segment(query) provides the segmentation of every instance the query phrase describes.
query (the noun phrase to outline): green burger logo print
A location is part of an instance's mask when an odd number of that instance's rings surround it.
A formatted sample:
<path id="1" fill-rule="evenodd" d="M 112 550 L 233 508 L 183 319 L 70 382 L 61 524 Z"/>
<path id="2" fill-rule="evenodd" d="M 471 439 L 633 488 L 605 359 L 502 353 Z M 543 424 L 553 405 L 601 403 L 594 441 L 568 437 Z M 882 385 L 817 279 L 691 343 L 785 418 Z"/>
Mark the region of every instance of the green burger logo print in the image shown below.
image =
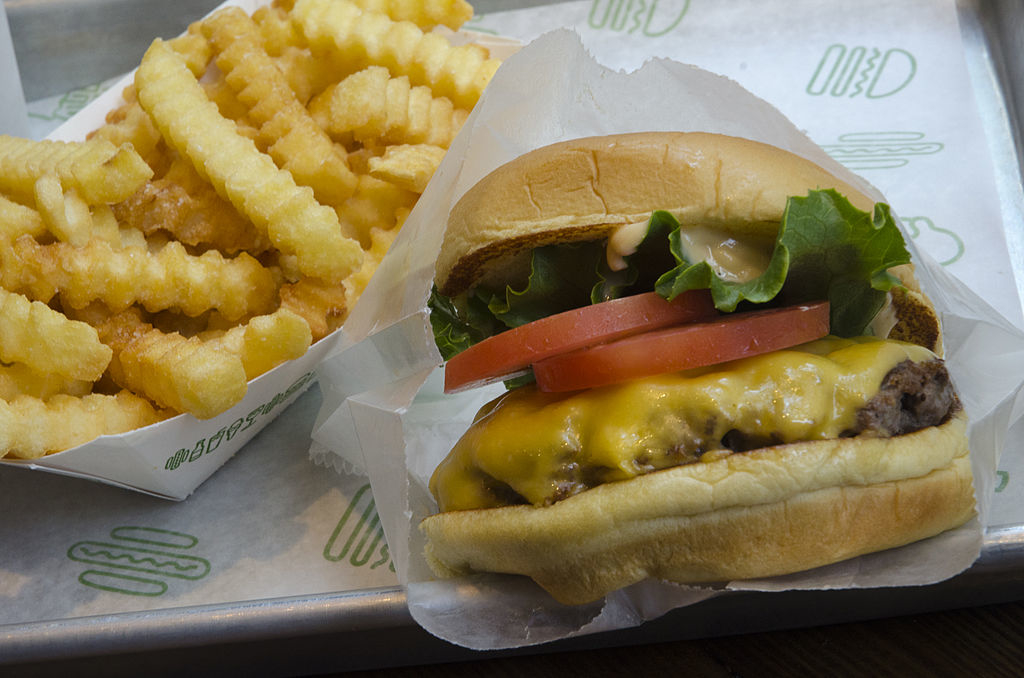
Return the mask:
<path id="1" fill-rule="evenodd" d="M 874 47 L 854 46 L 850 47 L 836 43 L 826 48 L 806 88 L 807 93 L 816 96 L 881 98 L 892 96 L 907 87 L 916 73 L 917 63 L 912 53 L 900 48 L 889 48 L 884 50 Z"/>
<path id="2" fill-rule="evenodd" d="M 588 17 L 588 24 L 591 28 L 632 34 L 637 33 L 650 37 L 658 37 L 667 34 L 679 24 L 689 7 L 689 0 L 593 0 Z"/>
<path id="3" fill-rule="evenodd" d="M 368 566 L 371 570 L 385 565 L 393 572 L 394 568 L 369 484 L 365 484 L 358 489 L 341 518 L 335 527 L 323 550 L 323 557 L 330 562 L 346 562 L 355 567 Z"/>
<path id="4" fill-rule="evenodd" d="M 870 132 L 853 132 L 840 135 L 835 143 L 822 144 L 822 148 L 832 157 L 853 171 L 899 168 L 908 165 L 916 157 L 936 154 L 943 150 L 944 143 L 927 139 L 924 133 L 913 131 L 872 131 Z"/>
<path id="5" fill-rule="evenodd" d="M 123 526 L 112 529 L 108 541 L 80 541 L 70 547 L 66 554 L 71 560 L 89 566 L 78 577 L 80 584 L 100 590 L 134 596 L 159 596 L 167 592 L 170 583 L 183 580 L 194 581 L 204 578 L 210 571 L 210 561 L 187 553 L 198 544 L 198 539 L 190 534 L 149 527 Z"/>

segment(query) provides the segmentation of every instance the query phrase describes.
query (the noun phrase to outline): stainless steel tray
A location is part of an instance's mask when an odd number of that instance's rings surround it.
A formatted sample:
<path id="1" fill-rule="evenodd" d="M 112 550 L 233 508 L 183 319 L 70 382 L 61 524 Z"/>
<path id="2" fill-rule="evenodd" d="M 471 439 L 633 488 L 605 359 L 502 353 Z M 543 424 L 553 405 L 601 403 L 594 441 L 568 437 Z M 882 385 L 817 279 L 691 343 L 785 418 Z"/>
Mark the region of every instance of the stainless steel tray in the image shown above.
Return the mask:
<path id="1" fill-rule="evenodd" d="M 108 676 L 162 674 L 172 667 L 189 667 L 190 673 L 201 675 L 299 675 L 568 650 L 616 646 L 814 626 L 1008 601 L 1024 597 L 1024 525 L 989 529 L 981 557 L 969 571 L 940 584 L 915 588 L 751 593 L 732 593 L 679 609 L 639 627 L 560 641 L 536 648 L 480 653 L 453 646 L 428 634 L 415 624 L 406 608 L 404 591 L 399 587 L 90 617 L 0 627 L 0 669 L 31 668 L 31 675 L 66 675 L 69 670 Z"/>
<path id="2" fill-rule="evenodd" d="M 354 591 L 0 626 L 0 674 L 16 668 L 32 675 L 101 672 L 105 675 L 166 673 L 170 667 L 188 667 L 190 673 L 264 675 L 300 674 L 476 658 L 481 655 L 438 640 L 418 627 L 409 614 L 401 587 Z M 491 653 L 487 656 L 629 644 L 816 625 L 1024 598 L 1024 523 L 988 528 L 981 558 L 970 570 L 944 583 L 903 589 L 728 594 L 673 612 L 640 627 L 553 643 L 540 648 Z M 145 0 L 4 0 L 28 98 L 34 100 L 122 73 L 135 65 L 153 36 L 173 36 L 217 4 L 217 0 L 183 0 L 172 4 Z M 1021 192 L 1021 169 L 1024 164 L 1024 6 L 1013 0 L 962 0 L 958 3 L 969 66 L 996 169 L 1014 270 L 1024 271 L 1024 199 Z M 543 0 L 475 0 L 480 13 L 543 4 Z M 123 36 L 136 36 L 127 45 Z M 102 48 L 117 43 L 116 51 Z"/>

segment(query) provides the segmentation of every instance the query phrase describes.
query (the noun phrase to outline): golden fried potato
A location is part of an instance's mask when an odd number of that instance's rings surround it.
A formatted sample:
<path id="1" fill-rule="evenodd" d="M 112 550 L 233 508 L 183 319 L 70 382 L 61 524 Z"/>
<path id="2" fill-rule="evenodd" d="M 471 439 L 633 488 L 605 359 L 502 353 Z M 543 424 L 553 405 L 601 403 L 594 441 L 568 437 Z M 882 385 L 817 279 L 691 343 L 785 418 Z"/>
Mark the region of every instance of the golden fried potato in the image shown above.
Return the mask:
<path id="1" fill-rule="evenodd" d="M 206 338 L 207 343 L 237 355 L 241 359 L 247 378 L 251 380 L 284 362 L 304 355 L 313 341 L 310 327 L 302 317 L 282 306 L 273 313 L 254 317 L 244 324 L 236 326 L 214 337 Z"/>
<path id="2" fill-rule="evenodd" d="M 201 419 L 217 416 L 244 398 L 249 380 L 307 352 L 311 344 L 338 329 L 357 302 L 498 63 L 481 46 L 453 46 L 444 35 L 473 16 L 466 0 L 274 0 L 251 13 L 228 7 L 192 24 L 180 37 L 152 42 L 119 104 L 83 142 L 33 141 L 0 135 L 0 456 L 34 458 L 186 413 Z"/>
<path id="3" fill-rule="evenodd" d="M 214 249 L 226 254 L 233 255 L 243 251 L 256 256 L 271 248 L 270 240 L 197 174 L 190 161 L 179 156 L 172 161 L 165 174 L 158 179 L 149 182 L 127 200 L 113 206 L 113 212 L 119 222 L 149 236 L 162 230 L 187 246 Z"/>
<path id="4" fill-rule="evenodd" d="M 247 384 L 245 369 L 240 356 L 195 337 L 184 337 L 177 333 L 165 333 L 145 322 L 137 310 L 130 309 L 95 321 L 101 340 L 113 349 L 109 372 L 115 383 L 124 388 L 143 395 L 161 406 L 179 412 L 187 412 L 200 419 L 213 417 L 238 403 L 245 395 Z"/>
<path id="5" fill-rule="evenodd" d="M 395 21 L 409 21 L 426 31 L 440 25 L 446 26 L 452 30 L 457 30 L 474 15 L 472 6 L 464 0 L 352 0 L 362 9 L 385 14 Z"/>
<path id="6" fill-rule="evenodd" d="M 147 51 L 136 73 L 136 83 L 140 103 L 153 118 L 165 139 L 181 153 L 187 155 L 206 178 L 243 213 L 267 234 L 271 242 L 282 251 L 296 255 L 301 270 L 306 274 L 333 280 L 343 279 L 361 264 L 362 252 L 358 242 L 343 235 L 337 215 L 332 209 L 316 202 L 311 189 L 302 190 L 287 171 L 277 168 L 269 157 L 261 153 L 250 140 L 238 134 L 233 123 L 222 117 L 179 57 L 157 39 Z"/>
<path id="7" fill-rule="evenodd" d="M 54 174 L 64 187 L 76 189 L 89 204 L 111 203 L 127 198 L 154 174 L 152 170 L 130 145 L 115 146 L 104 139 L 98 138 L 83 142 L 36 141 L 0 134 L 0 190 L 15 196 L 33 197 L 36 180 L 47 174 Z"/>
<path id="8" fill-rule="evenodd" d="M 0 361 L 7 363 L 22 363 L 38 372 L 56 374 L 66 378 L 94 381 L 100 377 L 110 362 L 112 351 L 101 343 L 95 329 L 83 322 L 71 320 L 40 302 L 30 300 L 19 294 L 0 289 Z"/>
<path id="9" fill-rule="evenodd" d="M 188 254 L 181 242 L 171 241 L 155 252 L 114 247 L 100 240 L 92 240 L 80 248 L 59 242 L 43 245 L 24 235 L 11 243 L 0 242 L 0 285 L 46 303 L 59 293 L 64 305 L 79 310 L 94 301 L 103 301 L 110 309 L 121 310 L 135 303 L 150 311 L 175 309 L 193 317 L 212 308 L 235 320 L 247 315 L 270 311 L 276 305 L 277 281 L 273 274 L 246 252 L 229 259 L 213 249 L 198 256 Z"/>
<path id="10" fill-rule="evenodd" d="M 434 97 L 429 87 L 423 86 L 412 87 L 407 76 L 392 78 L 385 67 L 371 66 L 349 76 L 317 97 L 309 106 L 320 123 L 333 137 L 343 140 L 350 137 L 361 144 L 428 144 L 447 148 L 468 116 L 468 111 L 456 108 L 446 97 Z"/>
<path id="11" fill-rule="evenodd" d="M 40 237 L 46 234 L 47 229 L 38 211 L 9 199 L 0 195 L 0 240 L 12 240 L 22 235 L 28 235 L 32 237 Z"/>
<path id="12" fill-rule="evenodd" d="M 369 158 L 369 169 L 371 176 L 388 181 L 402 188 L 421 194 L 446 153 L 444 148 L 427 144 L 402 144 L 388 147 L 382 157 Z"/>
<path id="13" fill-rule="evenodd" d="M 25 459 L 34 459 L 88 442 L 102 435 L 122 433 L 153 424 L 169 417 L 172 413 L 156 409 L 147 399 L 126 391 L 115 395 L 91 394 L 80 397 L 58 394 L 44 400 L 26 395 L 20 395 L 10 400 L 0 400 L 0 457 L 7 456 Z"/>
<path id="14" fill-rule="evenodd" d="M 330 55 L 336 55 L 360 67 L 376 64 L 387 67 L 394 75 L 406 75 L 414 85 L 428 85 L 437 96 L 445 96 L 462 108 L 471 109 L 500 64 L 498 60 L 490 59 L 486 49 L 476 45 L 454 46 L 438 33 L 425 33 L 412 22 L 391 20 L 387 15 L 364 10 L 350 0 L 298 0 L 292 12 L 293 20 L 297 22 L 314 51 Z"/>
<path id="15" fill-rule="evenodd" d="M 215 59 L 228 85 L 234 89 L 240 102 L 246 106 L 249 118 L 259 129 L 257 140 L 281 168 L 289 171 L 299 185 L 311 186 L 317 201 L 337 208 L 355 189 L 356 180 L 347 163 L 345 148 L 336 145 L 314 121 L 260 43 L 258 27 L 246 13 L 237 7 L 227 7 L 202 22 L 202 29 L 217 52 Z"/>

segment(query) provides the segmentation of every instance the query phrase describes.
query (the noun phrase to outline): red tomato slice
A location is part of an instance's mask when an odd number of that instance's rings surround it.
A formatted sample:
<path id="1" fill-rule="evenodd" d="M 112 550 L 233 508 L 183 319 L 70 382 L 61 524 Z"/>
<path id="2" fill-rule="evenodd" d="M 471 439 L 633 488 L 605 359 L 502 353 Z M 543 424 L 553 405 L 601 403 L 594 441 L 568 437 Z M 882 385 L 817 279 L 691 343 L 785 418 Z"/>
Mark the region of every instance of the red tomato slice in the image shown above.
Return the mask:
<path id="1" fill-rule="evenodd" d="M 531 364 L 560 354 L 638 333 L 712 317 L 717 314 L 708 290 L 693 290 L 680 295 L 670 302 L 653 292 L 611 300 L 549 316 L 495 335 L 468 348 L 450 359 L 445 366 L 445 391 L 449 393 L 500 381 L 525 371 Z"/>
<path id="2" fill-rule="evenodd" d="M 554 392 L 592 388 L 654 375 L 710 365 L 782 349 L 826 336 L 829 332 L 829 306 L 827 301 L 781 308 L 724 315 L 718 319 L 649 332 L 563 354 L 535 363 L 533 369 L 540 390 Z"/>

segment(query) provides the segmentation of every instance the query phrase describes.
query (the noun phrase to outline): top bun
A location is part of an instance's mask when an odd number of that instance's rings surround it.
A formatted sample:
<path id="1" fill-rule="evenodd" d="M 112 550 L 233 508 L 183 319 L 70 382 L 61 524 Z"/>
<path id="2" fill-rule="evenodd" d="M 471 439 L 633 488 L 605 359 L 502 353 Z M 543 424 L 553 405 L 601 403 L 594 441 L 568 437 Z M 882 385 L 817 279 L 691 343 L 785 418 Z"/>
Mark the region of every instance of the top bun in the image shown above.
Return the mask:
<path id="1" fill-rule="evenodd" d="M 509 256 L 547 244 L 601 239 L 623 224 L 646 220 L 654 209 L 669 211 L 685 226 L 712 226 L 739 235 L 758 235 L 774 238 L 788 197 L 806 195 L 809 190 L 834 188 L 862 210 L 870 211 L 875 201 L 812 162 L 782 149 L 741 138 L 708 133 L 641 132 L 569 140 L 533 150 L 494 170 L 468 191 L 453 208 L 436 266 L 435 281 L 440 292 L 448 296 L 459 294 L 502 266 Z"/>

